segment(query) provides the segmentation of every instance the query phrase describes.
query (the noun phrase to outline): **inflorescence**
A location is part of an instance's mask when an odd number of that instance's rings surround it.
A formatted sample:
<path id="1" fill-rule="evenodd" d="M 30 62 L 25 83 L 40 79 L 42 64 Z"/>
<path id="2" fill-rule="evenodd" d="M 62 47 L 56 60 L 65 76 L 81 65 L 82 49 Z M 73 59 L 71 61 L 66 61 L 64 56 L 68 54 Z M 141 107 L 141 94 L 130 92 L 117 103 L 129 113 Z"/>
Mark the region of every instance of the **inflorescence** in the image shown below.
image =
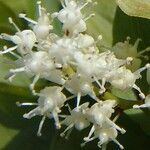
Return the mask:
<path id="1" fill-rule="evenodd" d="M 80 131 L 90 126 L 91 128 L 88 135 L 84 137 L 81 146 L 84 146 L 86 143 L 98 138 L 99 140 L 98 147 L 105 149 L 108 142 L 113 141 L 123 150 L 123 146 L 116 140 L 118 133 L 124 134 L 126 131 L 115 123 L 118 117 L 119 116 L 114 116 L 115 110 L 118 104 L 116 100 L 114 99 L 101 100 L 99 97 L 106 92 L 106 83 L 120 90 L 124 90 L 133 88 L 139 92 L 139 97 L 144 100 L 145 98 L 145 103 L 140 106 L 135 105 L 134 108 L 150 107 L 150 96 L 146 96 L 146 99 L 140 88 L 135 83 L 137 79 L 142 78 L 140 73 L 146 69 L 150 68 L 150 64 L 147 64 L 143 67 L 133 72 L 126 67 L 132 63 L 133 59 L 132 57 L 122 58 L 118 59 L 114 53 L 107 49 L 103 52 L 99 52 L 99 49 L 96 44 L 102 39 L 101 35 L 96 39 L 85 33 L 87 28 L 86 23 L 94 14 L 83 14 L 81 9 L 85 9 L 94 3 L 90 0 L 61 0 L 62 8 L 59 12 L 55 12 L 51 15 L 41 6 L 41 2 L 37 2 L 38 8 L 38 14 L 39 16 L 37 22 L 27 17 L 26 14 L 19 14 L 20 18 L 28 22 L 31 28 L 21 31 L 18 26 L 14 23 L 13 19 L 9 17 L 9 22 L 15 27 L 16 31 L 15 35 L 1 34 L 0 38 L 14 43 L 13 47 L 8 48 L 4 45 L 4 50 L 0 52 L 0 56 L 9 53 L 13 55 L 16 59 L 15 63 L 17 68 L 10 69 L 6 79 L 11 81 L 18 73 L 23 72 L 33 80 L 29 87 L 31 88 L 32 94 L 39 97 L 36 103 L 16 103 L 20 106 L 35 106 L 35 108 L 22 116 L 25 118 L 30 119 L 35 116 L 42 116 L 37 135 L 41 137 L 41 132 L 43 124 L 46 118 L 54 118 L 56 129 L 60 129 L 62 125 L 68 126 L 61 134 L 61 136 L 67 136 L 66 132 L 70 132 L 73 127 Z M 39 92 L 35 91 L 35 85 L 39 79 L 44 79 L 57 84 L 53 86 L 46 87 Z M 53 32 L 53 27 L 52 23 L 54 19 L 58 19 L 62 24 L 62 30 L 64 34 L 62 37 Z M 67 106 L 70 114 L 66 115 L 61 113 L 62 108 Z M 75 108 L 71 109 L 68 102 L 73 99 L 76 104 Z M 82 101 L 82 97 L 86 96 L 87 95 L 92 99 L 88 102 Z M 64 90 L 70 92 L 71 96 L 66 97 Z M 97 88 L 98 92 L 94 89 Z"/>

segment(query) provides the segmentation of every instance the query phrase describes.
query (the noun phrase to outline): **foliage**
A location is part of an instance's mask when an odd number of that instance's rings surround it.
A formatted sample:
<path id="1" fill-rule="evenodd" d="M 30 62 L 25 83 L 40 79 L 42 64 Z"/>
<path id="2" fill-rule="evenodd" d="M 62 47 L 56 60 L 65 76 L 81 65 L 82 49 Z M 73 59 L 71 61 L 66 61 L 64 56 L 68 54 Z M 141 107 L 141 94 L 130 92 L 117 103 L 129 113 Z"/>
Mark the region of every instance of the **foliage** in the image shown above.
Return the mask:
<path id="1" fill-rule="evenodd" d="M 16 78 L 15 82 L 9 83 L 2 78 L 6 75 L 6 70 L 10 69 L 10 64 L 13 65 L 9 57 L 4 60 L 0 57 L 0 128 L 0 149 L 5 150 L 17 150 L 15 149 L 30 150 L 34 149 L 39 150 L 54 150 L 52 149 L 63 150 L 71 149 L 73 150 L 82 149 L 78 146 L 81 141 L 82 132 L 77 136 L 74 132 L 72 136 L 71 135 L 72 140 L 67 141 L 56 135 L 60 134 L 55 129 L 53 125 L 48 126 L 50 121 L 48 119 L 44 128 L 44 132 L 42 137 L 36 137 L 37 123 L 38 125 L 39 120 L 38 118 L 28 121 L 22 118 L 22 114 L 26 111 L 20 109 L 15 106 L 15 102 L 19 100 L 23 102 L 27 100 L 33 101 L 34 99 L 31 94 L 27 87 L 30 80 L 23 76 Z M 98 4 L 95 9 L 96 13 L 95 17 L 88 21 L 88 33 L 95 36 L 95 39 L 99 34 L 103 34 L 103 39 L 102 43 L 110 47 L 114 44 L 121 41 L 122 42 L 126 39 L 127 35 L 131 37 L 131 43 L 135 44 L 134 43 L 137 38 L 141 38 L 142 42 L 140 43 L 138 51 L 142 50 L 149 46 L 150 46 L 150 20 L 143 18 L 148 18 L 150 19 L 150 0 L 116 0 L 119 7 L 116 4 L 114 0 L 101 0 Z M 134 149 L 139 150 L 147 150 L 148 148 L 150 137 L 150 114 L 149 110 L 136 110 L 131 109 L 124 111 L 122 116 L 119 120 L 119 123 L 128 131 L 124 136 L 120 137 L 120 141 L 124 146 L 128 150 Z M 0 0 L 0 32 L 13 32 L 13 29 L 9 25 L 7 18 L 10 16 L 14 18 L 17 22 L 21 28 L 25 28 L 22 22 L 17 18 L 18 13 L 23 12 L 27 13 L 31 17 L 36 18 L 36 8 L 35 6 L 36 0 L 23 0 L 19 1 L 13 0 Z M 105 95 L 108 96 L 114 96 L 118 98 L 118 100 L 125 101 L 131 100 L 133 102 L 138 99 L 136 95 L 133 91 L 127 91 L 124 95 L 119 91 L 115 89 L 111 89 L 112 95 Z M 59 2 L 55 0 L 43 0 L 44 5 L 46 6 L 47 10 L 51 12 L 60 8 Z M 145 78 L 145 82 L 142 82 L 141 86 L 143 91 L 144 91 L 148 94 L 150 90 L 150 86 L 146 82 L 146 76 Z M 83 149 L 96 149 L 96 143 L 91 143 Z M 58 32 L 59 32 L 60 23 L 54 22 L 57 26 Z M 115 145 L 110 144 L 111 150 L 116 149 Z M 38 88 L 46 84 L 41 81 Z M 0 40 L 0 45 L 6 44 L 1 41 Z M 147 60 L 143 62 L 146 64 Z M 139 17 L 144 17 L 142 18 L 137 18 Z"/>

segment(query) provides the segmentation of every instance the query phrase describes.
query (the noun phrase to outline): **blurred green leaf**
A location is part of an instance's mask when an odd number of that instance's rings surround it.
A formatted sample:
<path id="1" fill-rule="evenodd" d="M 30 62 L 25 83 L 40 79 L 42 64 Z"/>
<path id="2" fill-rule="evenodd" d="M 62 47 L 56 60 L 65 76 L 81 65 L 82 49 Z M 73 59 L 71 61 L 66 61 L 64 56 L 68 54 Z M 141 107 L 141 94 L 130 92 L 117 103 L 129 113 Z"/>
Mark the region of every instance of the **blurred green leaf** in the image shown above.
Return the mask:
<path id="1" fill-rule="evenodd" d="M 8 21 L 8 17 L 12 16 L 13 18 L 17 18 L 16 17 L 15 13 L 9 6 L 5 5 L 6 4 L 2 1 L 0 1 L 0 27 L 3 26 L 7 26 L 8 28 L 9 24 Z"/>
<path id="2" fill-rule="evenodd" d="M 119 98 L 130 101 L 137 101 L 137 97 L 133 90 L 131 89 L 123 90 L 117 89 L 113 87 L 111 89 L 111 93 Z"/>
<path id="3" fill-rule="evenodd" d="M 137 39 L 139 38 L 143 41 L 139 43 L 139 49 L 142 50 L 150 46 L 150 29 L 149 31 L 150 25 L 150 20 L 142 18 L 132 17 L 127 15 L 121 11 L 122 10 L 118 7 L 115 15 L 113 27 L 113 42 L 114 44 L 118 42 L 125 41 L 125 40 L 127 36 L 131 37 L 131 43 L 134 44 Z"/>
<path id="4" fill-rule="evenodd" d="M 135 16 L 140 17 L 149 18 L 150 20 L 150 0 L 116 0 L 117 3 L 120 8 L 127 14 L 131 16 Z"/>
<path id="5" fill-rule="evenodd" d="M 54 136 L 55 131 L 54 122 L 45 122 L 43 129 L 43 136 L 39 138 L 36 135 L 38 128 L 39 123 L 41 118 L 40 117 L 30 120 L 23 119 L 22 115 L 26 112 L 31 110 L 33 108 L 19 108 L 15 105 L 16 101 L 25 102 L 32 102 L 34 99 L 31 93 L 28 88 L 29 83 L 31 83 L 28 77 L 22 74 L 17 75 L 11 84 L 3 78 L 7 75 L 10 68 L 15 68 L 14 63 L 9 57 L 1 56 L 0 59 L 0 121 L 1 119 L 0 126 L 0 130 L 1 134 L 0 139 L 0 149 L 7 150 L 14 150 L 18 149 L 27 150 L 36 149 L 38 150 L 49 149 Z M 36 18 L 36 14 L 37 10 L 36 0 L 24 0 L 20 1 L 12 0 L 0 0 L 0 32 L 10 33 L 13 34 L 13 28 L 8 22 L 8 17 L 12 17 L 17 24 L 21 29 L 26 27 L 21 26 L 22 20 L 17 17 L 19 13 L 24 12 L 22 13 L 27 13 L 28 16 L 32 18 Z M 51 11 L 58 10 L 60 5 L 57 1 L 53 0 L 44 0 L 44 4 L 48 10 L 48 12 Z M 0 41 L 1 46 L 9 43 Z M 54 22 L 58 29 L 61 26 Z M 46 84 L 42 80 L 42 84 Z M 26 143 L 24 147 L 24 143 Z"/>
<path id="6" fill-rule="evenodd" d="M 0 123 L 0 127 L 1 135 L 2 135 L 0 141 L 0 149 L 5 148 L 3 147 L 7 146 L 7 144 L 11 141 L 12 141 L 13 138 L 18 134 L 18 130 L 11 129 L 6 127 L 1 124 Z"/>
<path id="7" fill-rule="evenodd" d="M 123 113 L 120 117 L 117 122 L 118 125 L 119 123 L 119 126 L 124 128 L 126 131 L 126 133 L 122 135 L 119 136 L 118 139 L 120 143 L 124 146 L 125 150 L 148 150 L 149 148 L 149 144 L 150 136 L 149 136 L 144 132 L 142 130 L 139 124 L 138 123 L 133 121 L 129 115 L 125 113 Z"/>
<path id="8" fill-rule="evenodd" d="M 87 32 L 92 35 L 96 38 L 100 35 L 99 34 L 103 36 L 103 38 L 102 43 L 108 46 L 110 46 L 112 45 L 113 37 L 112 31 L 113 27 L 113 22 L 115 14 L 116 6 L 115 2 L 112 0 L 103 0 L 99 1 L 97 0 L 97 4 L 98 3 L 95 7 L 93 12 L 95 13 L 95 16 L 89 20 L 87 21 L 87 25 L 88 29 Z M 90 10 L 92 9 L 90 6 Z"/>
<path id="9" fill-rule="evenodd" d="M 77 131 L 73 132 L 69 140 L 69 142 L 62 139 L 56 131 L 52 121 L 47 120 L 43 128 L 43 134 L 40 138 L 36 136 L 37 129 L 41 118 L 40 117 L 36 117 L 30 120 L 23 119 L 22 116 L 24 113 L 29 111 L 33 108 L 18 108 L 15 104 L 16 101 L 25 102 L 35 101 L 27 87 L 29 84 L 30 80 L 22 75 L 18 75 L 14 81 L 10 84 L 2 78 L 7 74 L 7 72 L 12 66 L 13 68 L 13 63 L 8 59 L 3 60 L 3 58 L 0 58 L 0 121 L 0 130 L 1 134 L 0 139 L 0 149 L 5 150 L 34 150 L 32 149 L 41 150 L 51 150 L 55 149 L 60 150 L 66 150 L 71 148 L 73 150 L 81 149 L 80 142 L 81 144 L 83 136 L 88 135 L 89 129 L 77 134 Z M 135 42 L 136 38 L 142 38 L 144 41 L 142 47 L 147 47 L 149 44 L 150 35 L 148 30 L 149 26 L 149 21 L 145 19 L 134 21 L 135 18 L 129 19 L 127 15 L 118 10 L 115 16 L 116 6 L 115 1 L 105 0 L 101 0 L 96 7 L 96 16 L 88 21 L 88 33 L 95 36 L 95 39 L 99 34 L 103 34 L 103 44 L 111 46 L 113 42 L 123 41 L 129 34 Z M 30 17 L 36 19 L 37 6 L 36 5 L 36 0 L 23 0 L 19 1 L 13 0 L 0 0 L 0 31 L 3 32 L 10 33 L 10 26 L 7 20 L 8 16 L 12 16 L 17 24 L 21 22 L 16 16 L 21 12 L 26 13 Z M 139 126 L 147 117 L 142 118 L 138 120 L 135 116 L 139 116 L 137 111 L 134 115 L 130 111 L 126 115 L 134 116 L 134 120 L 130 120 L 128 116 L 123 116 L 120 121 L 127 130 L 127 134 L 121 136 L 121 141 L 127 150 L 135 149 L 138 150 L 147 150 L 148 140 L 149 137 L 143 132 Z M 61 7 L 59 1 L 53 0 L 43 0 L 42 3 L 46 7 L 48 12 L 52 12 L 57 10 Z M 136 101 L 135 95 L 132 91 L 128 91 L 124 96 L 121 92 L 115 91 L 113 94 L 119 98 L 119 100 L 126 99 L 122 102 L 126 102 L 126 100 L 131 99 L 133 103 L 132 104 Z M 97 149 L 96 142 L 89 143 L 86 147 L 82 149 Z M 57 27 L 56 31 L 60 30 L 60 23 L 58 23 L 56 18 L 54 23 Z M 114 145 L 110 144 L 109 148 L 112 150 L 116 150 L 118 147 Z M 147 132 L 148 125 L 144 125 L 142 128 Z M 134 141 L 137 141 L 138 144 L 134 145 Z"/>
<path id="10" fill-rule="evenodd" d="M 146 114 L 145 112 L 140 109 L 128 109 L 130 110 L 126 110 L 125 112 L 133 121 L 139 125 L 140 125 L 140 126 L 145 133 L 146 134 L 150 136 L 150 114 Z"/>

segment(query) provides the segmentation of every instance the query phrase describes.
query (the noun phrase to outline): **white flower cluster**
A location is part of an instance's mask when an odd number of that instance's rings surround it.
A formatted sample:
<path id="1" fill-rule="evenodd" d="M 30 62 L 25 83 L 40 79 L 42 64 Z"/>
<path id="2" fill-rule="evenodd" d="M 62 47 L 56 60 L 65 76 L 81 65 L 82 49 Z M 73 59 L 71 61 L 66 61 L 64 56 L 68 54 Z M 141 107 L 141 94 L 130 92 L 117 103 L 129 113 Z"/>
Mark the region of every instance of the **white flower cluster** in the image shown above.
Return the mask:
<path id="1" fill-rule="evenodd" d="M 27 17 L 26 14 L 20 14 L 19 17 L 29 22 L 31 29 L 21 31 L 10 17 L 9 22 L 14 26 L 17 31 L 15 35 L 1 34 L 0 38 L 6 40 L 13 42 L 15 46 L 10 48 L 4 47 L 4 50 L 0 52 L 1 55 L 9 53 L 16 57 L 16 68 L 10 69 L 8 76 L 7 76 L 10 81 L 15 77 L 17 73 L 23 72 L 30 77 L 34 77 L 33 81 L 30 85 L 30 88 L 33 94 L 39 97 L 36 103 L 18 103 L 18 106 L 33 105 L 37 107 L 22 117 L 29 119 L 37 115 L 42 116 L 37 135 L 38 134 L 40 137 L 43 124 L 46 117 L 50 118 L 54 118 L 56 127 L 58 129 L 63 125 L 67 126 L 66 130 L 61 135 L 63 136 L 68 130 L 70 131 L 74 126 L 77 130 L 81 130 L 91 125 L 92 126 L 88 136 L 84 138 L 84 142 L 82 146 L 86 143 L 98 138 L 99 139 L 98 146 L 104 149 L 109 141 L 113 141 L 118 144 L 121 149 L 124 147 L 116 140 L 118 132 L 125 133 L 125 130 L 115 124 L 116 118 L 112 116 L 118 103 L 114 100 L 107 100 L 103 101 L 97 98 L 105 92 L 105 82 L 119 89 L 124 90 L 132 88 L 136 89 L 139 93 L 139 95 L 143 100 L 145 96 L 140 89 L 135 83 L 137 79 L 141 78 L 140 72 L 150 67 L 150 63 L 134 72 L 132 72 L 125 67 L 133 61 L 131 57 L 124 59 L 117 59 L 113 52 L 107 50 L 101 53 L 96 45 L 98 41 L 89 35 L 83 33 L 87 30 L 86 21 L 95 14 L 86 15 L 82 13 L 82 9 L 93 3 L 89 0 L 61 0 L 62 6 L 63 8 L 58 12 L 56 12 L 51 15 L 41 6 L 41 2 L 37 2 L 39 13 L 39 17 L 37 21 L 35 21 Z M 38 93 L 34 88 L 37 81 L 42 78 L 57 84 L 57 86 L 52 86 L 46 87 Z M 68 105 L 70 115 L 62 115 L 61 112 L 62 109 L 70 99 L 77 97 L 76 106 L 72 111 Z M 60 37 L 53 32 L 53 27 L 52 22 L 55 17 L 62 23 L 62 28 L 64 35 Z M 87 102 L 80 104 L 81 98 L 87 95 L 96 103 L 92 105 Z M 64 88 L 73 95 L 67 98 L 64 93 Z M 99 87 L 99 92 L 97 95 L 94 89 L 95 87 Z M 100 35 L 98 39 L 99 41 L 102 37 Z M 64 118 L 60 122 L 60 118 Z M 16 49 L 17 53 L 14 52 Z"/>

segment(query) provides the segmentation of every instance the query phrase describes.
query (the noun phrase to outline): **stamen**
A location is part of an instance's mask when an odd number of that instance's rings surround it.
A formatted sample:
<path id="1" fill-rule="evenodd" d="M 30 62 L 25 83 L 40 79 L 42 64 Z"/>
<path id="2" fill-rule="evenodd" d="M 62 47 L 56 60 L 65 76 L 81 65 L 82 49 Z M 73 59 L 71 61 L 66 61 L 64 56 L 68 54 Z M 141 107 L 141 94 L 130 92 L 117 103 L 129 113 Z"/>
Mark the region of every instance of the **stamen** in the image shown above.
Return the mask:
<path id="1" fill-rule="evenodd" d="M 136 49 L 138 48 L 139 42 L 143 41 L 139 38 L 138 38 L 135 43 L 133 47 Z"/>
<path id="2" fill-rule="evenodd" d="M 111 139 L 121 148 L 119 149 L 124 149 L 124 147 L 115 139 Z"/>
<path id="3" fill-rule="evenodd" d="M 81 143 L 81 147 L 84 147 L 86 143 L 87 143 L 96 139 L 98 137 L 95 136 L 89 139 L 90 140 L 83 142 L 85 143 Z"/>
<path id="4" fill-rule="evenodd" d="M 102 94 L 104 93 L 106 89 L 105 90 L 104 84 L 105 86 L 105 79 L 102 79 L 102 84 L 98 81 L 97 77 L 94 76 L 94 79 L 97 84 L 100 88 L 100 89 L 99 93 Z"/>
<path id="5" fill-rule="evenodd" d="M 65 139 L 69 139 L 69 137 L 73 129 L 72 127 L 69 131 L 68 129 L 68 132 L 66 134 Z"/>
<path id="6" fill-rule="evenodd" d="M 37 136 L 41 136 L 42 135 L 41 132 L 44 122 L 46 118 L 46 116 L 43 116 L 41 121 L 40 122 L 37 134 Z"/>
<path id="7" fill-rule="evenodd" d="M 87 141 L 88 142 L 95 130 L 95 126 L 93 125 L 87 137 L 84 137 L 84 141 Z"/>
<path id="8" fill-rule="evenodd" d="M 38 8 L 38 12 L 40 17 L 42 14 L 41 8 L 42 9 L 41 5 L 41 1 L 39 1 L 37 2 Z"/>
<path id="9" fill-rule="evenodd" d="M 60 135 L 62 137 L 64 137 L 66 132 L 72 128 L 73 128 L 74 124 L 73 123 L 69 125 Z"/>
<path id="10" fill-rule="evenodd" d="M 78 110 L 79 108 L 81 98 L 81 94 L 82 93 L 78 92 L 77 97 L 77 105 L 76 106 Z"/>
<path id="11" fill-rule="evenodd" d="M 87 2 L 83 4 L 80 8 L 81 11 L 84 7 L 85 7 L 91 2 L 89 1 L 87 1 Z"/>
<path id="12" fill-rule="evenodd" d="M 64 0 L 60 0 L 62 7 L 65 8 L 66 6 L 64 2 Z"/>
<path id="13" fill-rule="evenodd" d="M 73 96 L 69 96 L 66 100 L 68 100 L 72 99 L 76 97 L 75 95 L 71 95 Z"/>
<path id="14" fill-rule="evenodd" d="M 0 37 L 0 39 L 5 39 L 3 40 L 11 41 L 11 37 L 13 36 L 3 33 L 2 33 Z"/>
<path id="15" fill-rule="evenodd" d="M 37 23 L 37 22 L 27 17 L 26 18 L 26 14 L 19 14 L 19 17 L 25 20 L 30 23 L 34 24 L 35 26 Z"/>
<path id="16" fill-rule="evenodd" d="M 145 70 L 150 68 L 150 64 L 146 64 L 145 66 L 141 68 L 134 72 L 135 75 L 138 75 Z"/>
<path id="17" fill-rule="evenodd" d="M 10 54 L 11 54 L 18 59 L 21 59 L 21 57 L 17 54 L 11 51 Z"/>
<path id="18" fill-rule="evenodd" d="M 100 91 L 98 92 L 101 94 L 103 94 L 106 90 L 104 86 L 105 86 L 106 80 L 105 78 L 102 78 L 102 82 Z"/>
<path id="19" fill-rule="evenodd" d="M 25 71 L 25 67 L 21 67 L 21 68 L 14 69 L 10 69 L 10 73 L 16 73 Z"/>
<path id="20" fill-rule="evenodd" d="M 36 107 L 36 108 L 32 110 L 28 113 L 23 115 L 23 117 L 27 119 L 31 119 L 33 117 L 37 115 L 39 115 L 40 111 L 39 107 Z"/>
<path id="21" fill-rule="evenodd" d="M 61 128 L 61 123 L 60 125 L 59 118 L 57 112 L 54 111 L 52 114 L 53 114 L 53 117 L 55 121 L 56 128 L 59 129 Z"/>
<path id="22" fill-rule="evenodd" d="M 7 80 L 9 80 L 9 82 L 12 82 L 13 78 L 17 75 L 13 73 L 10 73 L 6 75 L 5 78 Z"/>
<path id="23" fill-rule="evenodd" d="M 38 103 L 24 103 L 16 102 L 16 104 L 18 107 L 27 106 L 38 106 Z"/>
<path id="24" fill-rule="evenodd" d="M 36 93 L 34 88 L 35 86 L 35 85 L 39 79 L 40 77 L 39 73 L 38 75 L 35 76 L 31 84 L 30 85 L 30 90 L 32 91 L 33 95 L 37 95 L 39 93 Z"/>
<path id="25" fill-rule="evenodd" d="M 139 96 L 143 99 L 145 99 L 145 97 L 144 92 L 143 94 L 141 90 L 135 83 L 133 86 L 134 90 L 135 89 L 139 92 Z"/>
<path id="26" fill-rule="evenodd" d="M 150 47 L 146 48 L 146 49 L 139 52 L 138 55 L 139 56 L 144 54 L 145 53 L 150 51 Z"/>
<path id="27" fill-rule="evenodd" d="M 12 18 L 10 16 L 8 19 L 10 24 L 12 24 L 18 32 L 22 32 L 21 31 L 18 26 L 14 23 Z"/>
<path id="28" fill-rule="evenodd" d="M 7 46 L 4 46 L 4 51 L 0 51 L 0 55 L 12 52 L 13 50 L 17 49 L 18 46 L 15 46 L 7 49 Z"/>
<path id="29" fill-rule="evenodd" d="M 69 1 L 68 0 L 64 0 L 66 7 L 68 5 Z"/>
<path id="30" fill-rule="evenodd" d="M 126 132 L 123 128 L 121 128 L 108 118 L 106 118 L 106 122 L 111 125 L 111 126 L 119 131 L 123 134 Z"/>
<path id="31" fill-rule="evenodd" d="M 86 21 L 90 19 L 90 18 L 95 16 L 94 12 L 93 14 L 91 14 L 85 18 L 84 17 L 84 21 Z"/>
<path id="32" fill-rule="evenodd" d="M 68 107 L 69 112 L 71 115 L 71 111 L 72 111 L 69 105 L 69 104 L 64 105 L 67 107 Z"/>

